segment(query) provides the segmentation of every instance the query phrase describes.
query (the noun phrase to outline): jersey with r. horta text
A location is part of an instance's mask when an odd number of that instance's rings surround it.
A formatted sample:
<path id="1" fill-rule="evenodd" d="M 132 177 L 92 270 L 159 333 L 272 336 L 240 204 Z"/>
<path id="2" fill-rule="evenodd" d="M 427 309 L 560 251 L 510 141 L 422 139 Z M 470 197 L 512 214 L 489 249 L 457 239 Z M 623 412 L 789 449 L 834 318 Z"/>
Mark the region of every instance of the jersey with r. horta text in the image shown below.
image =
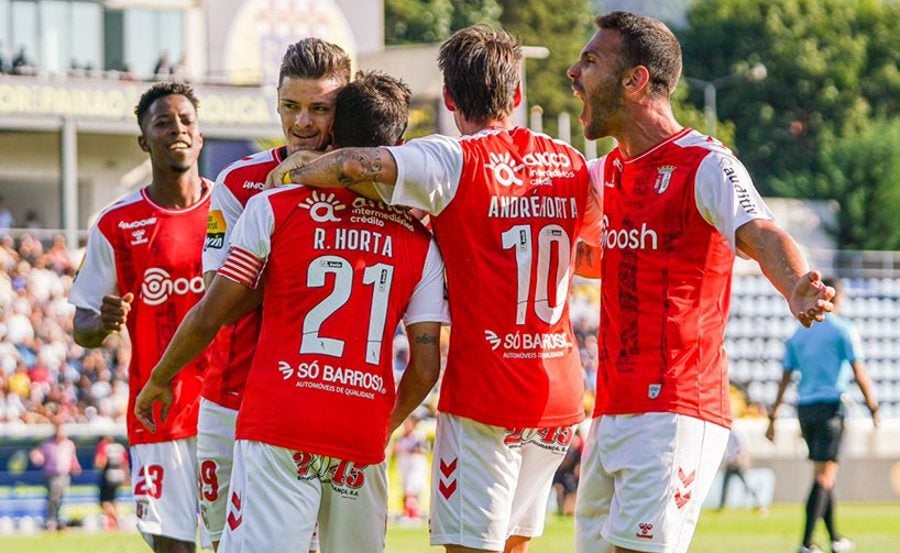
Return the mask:
<path id="1" fill-rule="evenodd" d="M 591 165 L 592 178 L 603 193 L 602 270 L 599 371 L 594 415 L 664 412 L 683 414 L 728 427 L 731 421 L 728 375 L 723 339 L 729 310 L 732 269 L 736 250 L 736 231 L 741 225 L 756 219 L 773 219 L 770 211 L 759 196 L 745 168 L 721 143 L 690 129 L 684 129 L 636 157 L 627 160 L 618 148 Z"/>
<path id="2" fill-rule="evenodd" d="M 206 240 L 203 250 L 203 272 L 217 271 L 225 261 L 232 230 L 250 198 L 263 190 L 267 175 L 287 156 L 286 147 L 280 147 L 246 156 L 226 167 L 219 175 L 212 193 Z M 201 392 L 203 397 L 221 406 L 234 410 L 240 407 L 243 390 L 253 357 L 260 328 L 261 312 L 257 309 L 245 315 L 235 323 L 220 330 L 210 351 L 210 367 Z"/>
<path id="3" fill-rule="evenodd" d="M 450 322 L 443 292 L 443 263 L 428 231 L 404 209 L 394 208 L 356 196 L 346 189 L 316 189 L 294 186 L 265 192 L 251 199 L 233 231 L 229 255 L 217 274 L 253 288 L 261 278 L 264 289 L 261 331 L 238 415 L 236 438 L 367 464 L 383 461 L 389 419 L 395 400 L 392 361 L 393 333 L 401 319 L 408 325 L 421 322 Z"/>
<path id="4" fill-rule="evenodd" d="M 201 272 L 201 254 L 210 200 L 211 183 L 204 180 L 204 194 L 198 202 L 188 208 L 179 210 L 166 209 L 154 203 L 145 188 L 126 197 L 103 212 L 90 232 L 84 260 L 71 289 L 69 301 L 77 307 L 99 312 L 103 297 L 110 294 L 123 297 L 128 293 L 135 294 L 126 325 L 131 339 L 132 351 L 129 369 L 129 404 L 127 414 L 128 439 L 131 445 L 169 441 L 196 436 L 200 386 L 208 363 L 208 353 L 204 353 L 178 373 L 173 380 L 174 399 L 167 420 L 160 421 L 158 407 L 154 417 L 158 421 L 156 432 L 150 432 L 136 420 L 132 408 L 136 395 L 143 387 L 183 318 L 205 292 Z"/>
<path id="5" fill-rule="evenodd" d="M 496 426 L 533 428 L 572 424 L 583 419 L 583 376 L 578 351 L 570 323 L 568 302 L 577 238 L 596 244 L 599 240 L 600 208 L 592 191 L 584 157 L 567 144 L 523 128 L 492 129 L 458 139 L 434 135 L 389 149 L 397 163 L 398 177 L 394 187 L 379 186 L 379 191 L 391 204 L 412 206 L 430 213 L 433 231 L 446 263 L 449 302 L 453 322 L 447 365 L 442 381 L 439 409 L 443 412 Z"/>

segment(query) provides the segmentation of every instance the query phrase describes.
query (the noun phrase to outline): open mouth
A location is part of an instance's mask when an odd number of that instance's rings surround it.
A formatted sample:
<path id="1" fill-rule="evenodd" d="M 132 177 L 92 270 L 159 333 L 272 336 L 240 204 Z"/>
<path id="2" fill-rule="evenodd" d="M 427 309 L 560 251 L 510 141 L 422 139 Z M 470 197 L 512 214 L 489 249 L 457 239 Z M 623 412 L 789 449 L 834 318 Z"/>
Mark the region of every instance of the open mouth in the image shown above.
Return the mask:
<path id="1" fill-rule="evenodd" d="M 182 141 L 178 141 L 169 145 L 169 150 L 175 151 L 176 150 L 186 150 L 191 148 L 190 144 Z"/>

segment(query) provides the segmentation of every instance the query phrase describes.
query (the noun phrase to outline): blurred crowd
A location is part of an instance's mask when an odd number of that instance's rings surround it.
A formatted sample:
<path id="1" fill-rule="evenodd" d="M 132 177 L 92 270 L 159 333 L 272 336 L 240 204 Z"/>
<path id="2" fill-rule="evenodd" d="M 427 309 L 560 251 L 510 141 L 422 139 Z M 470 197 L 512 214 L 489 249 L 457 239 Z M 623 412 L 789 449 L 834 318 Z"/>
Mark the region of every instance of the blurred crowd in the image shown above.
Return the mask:
<path id="1" fill-rule="evenodd" d="M 46 423 L 54 419 L 64 423 L 123 422 L 128 401 L 127 368 L 130 349 L 126 336 L 112 336 L 102 349 L 86 350 L 75 344 L 71 336 L 74 308 L 65 301 L 81 254 L 70 250 L 60 234 L 45 242 L 25 233 L 14 238 L 8 234 L 0 235 L 0 423 Z"/>

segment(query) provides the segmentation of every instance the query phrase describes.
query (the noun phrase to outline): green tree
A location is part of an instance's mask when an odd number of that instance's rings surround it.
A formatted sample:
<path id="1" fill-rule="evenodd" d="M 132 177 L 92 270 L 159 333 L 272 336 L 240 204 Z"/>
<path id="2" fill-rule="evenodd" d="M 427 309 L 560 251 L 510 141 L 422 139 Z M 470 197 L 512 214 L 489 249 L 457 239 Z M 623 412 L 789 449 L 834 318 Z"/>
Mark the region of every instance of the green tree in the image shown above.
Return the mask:
<path id="1" fill-rule="evenodd" d="M 828 194 L 840 204 L 840 208 L 835 236 L 840 249 L 900 250 L 900 226 L 897 215 L 900 211 L 900 121 L 877 121 L 838 140 L 832 138 L 824 143 L 821 154 L 822 174 L 817 187 L 828 190 Z"/>
<path id="2" fill-rule="evenodd" d="M 544 110 L 545 130 L 549 134 L 558 134 L 556 118 L 563 110 L 572 114 L 572 138 L 576 144 L 583 143 L 580 126 L 577 122 L 577 116 L 581 111 L 581 102 L 573 96 L 567 72 L 568 67 L 578 59 L 581 50 L 593 32 L 593 16 L 589 0 L 534 0 L 527 2 L 516 0 L 501 0 L 502 11 L 501 22 L 503 27 L 519 36 L 525 46 L 546 46 L 550 51 L 548 59 L 527 59 L 526 64 L 526 96 L 530 106 L 539 105 Z"/>
<path id="3" fill-rule="evenodd" d="M 443 41 L 454 31 L 475 23 L 498 25 L 501 8 L 498 0 L 385 0 L 385 40 L 387 45 L 395 45 L 417 43 L 435 43 Z"/>

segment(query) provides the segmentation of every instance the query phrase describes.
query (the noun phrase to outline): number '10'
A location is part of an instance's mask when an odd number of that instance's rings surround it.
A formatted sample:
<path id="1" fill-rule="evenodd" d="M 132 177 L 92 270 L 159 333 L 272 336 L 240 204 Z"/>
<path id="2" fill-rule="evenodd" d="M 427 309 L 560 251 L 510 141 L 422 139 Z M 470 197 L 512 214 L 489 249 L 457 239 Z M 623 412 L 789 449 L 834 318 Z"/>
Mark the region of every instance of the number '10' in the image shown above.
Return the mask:
<path id="1" fill-rule="evenodd" d="M 556 223 L 542 227 L 537 233 L 537 264 L 535 273 L 534 312 L 544 322 L 554 324 L 560 320 L 566 304 L 570 273 L 571 243 L 565 229 Z M 525 325 L 527 307 L 531 293 L 532 275 L 532 258 L 535 252 L 530 225 L 516 225 L 501 234 L 503 249 L 514 249 L 517 268 L 517 300 L 516 325 Z M 558 258 L 555 279 L 555 296 L 552 307 L 548 295 L 548 283 L 550 276 L 550 259 L 553 242 L 557 242 Z"/>

